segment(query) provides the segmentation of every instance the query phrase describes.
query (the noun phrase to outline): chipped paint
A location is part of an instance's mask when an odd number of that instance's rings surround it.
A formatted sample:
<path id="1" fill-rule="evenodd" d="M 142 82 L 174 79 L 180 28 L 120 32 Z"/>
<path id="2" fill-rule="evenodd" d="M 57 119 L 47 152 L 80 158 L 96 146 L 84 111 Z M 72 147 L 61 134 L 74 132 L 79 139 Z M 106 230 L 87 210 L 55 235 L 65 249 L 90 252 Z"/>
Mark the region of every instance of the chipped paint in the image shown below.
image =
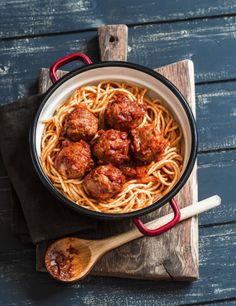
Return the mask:
<path id="1" fill-rule="evenodd" d="M 0 67 L 0 75 L 3 76 L 7 74 L 9 70 L 9 67 L 3 65 L 1 66 Z"/>
<path id="2" fill-rule="evenodd" d="M 65 1 L 64 4 L 64 8 L 66 11 L 70 11 L 74 13 L 77 12 L 85 12 L 91 10 L 94 6 L 93 7 L 93 2 L 88 0 L 79 0 L 75 1 Z"/>
<path id="3" fill-rule="evenodd" d="M 207 93 L 199 95 L 198 96 L 199 107 L 201 105 L 205 105 L 211 103 L 212 103 L 212 99 L 220 97 L 224 98 L 227 97 L 231 97 L 235 96 L 236 98 L 236 90 L 234 91 L 227 91 L 222 89 L 222 90 L 214 92 Z"/>
<path id="4" fill-rule="evenodd" d="M 235 117 L 236 115 L 236 108 L 233 108 L 230 114 L 230 116 Z"/>

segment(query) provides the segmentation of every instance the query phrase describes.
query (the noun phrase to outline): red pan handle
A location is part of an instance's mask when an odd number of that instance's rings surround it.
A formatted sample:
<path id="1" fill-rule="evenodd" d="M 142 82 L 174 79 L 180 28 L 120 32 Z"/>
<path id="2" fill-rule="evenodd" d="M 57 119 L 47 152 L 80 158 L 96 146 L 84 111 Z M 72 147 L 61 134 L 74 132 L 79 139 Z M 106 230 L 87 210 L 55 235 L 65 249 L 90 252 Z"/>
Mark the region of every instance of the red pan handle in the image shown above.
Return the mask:
<path id="1" fill-rule="evenodd" d="M 55 83 L 58 79 L 56 72 L 59 68 L 66 64 L 76 60 L 78 60 L 82 61 L 86 64 L 92 64 L 92 62 L 90 58 L 84 54 L 82 53 L 76 52 L 78 53 L 73 53 L 65 56 L 59 59 L 55 62 L 53 64 L 50 69 L 50 77 L 53 83 Z"/>
<path id="2" fill-rule="evenodd" d="M 176 225 L 180 220 L 180 210 L 176 201 L 174 200 L 176 199 L 171 199 L 169 202 L 173 210 L 174 214 L 174 216 L 172 220 L 166 224 L 158 228 L 153 230 L 146 228 L 140 219 L 138 218 L 133 219 L 133 221 L 136 226 L 141 233 L 146 236 L 156 236 L 167 231 Z"/>

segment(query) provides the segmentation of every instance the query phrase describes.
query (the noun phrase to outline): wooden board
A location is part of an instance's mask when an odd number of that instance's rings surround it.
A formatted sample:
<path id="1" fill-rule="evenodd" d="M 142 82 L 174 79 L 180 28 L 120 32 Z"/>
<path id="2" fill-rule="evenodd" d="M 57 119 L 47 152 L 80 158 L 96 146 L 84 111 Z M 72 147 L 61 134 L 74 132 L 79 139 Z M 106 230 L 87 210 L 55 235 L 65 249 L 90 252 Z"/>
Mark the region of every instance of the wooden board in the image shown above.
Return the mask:
<path id="1" fill-rule="evenodd" d="M 119 248 L 109 253 L 100 260 L 93 270 L 91 274 L 136 278 L 176 280 L 194 280 L 198 278 L 198 227 L 197 218 L 193 218 L 180 224 L 170 231 L 159 237 L 151 238 L 146 237 Z M 193 63 L 189 60 L 185 60 L 157 69 L 157 71 L 169 79 L 176 85 L 186 98 L 195 114 L 195 102 L 194 79 Z M 108 48 L 110 43 L 112 48 L 115 43 L 120 51 L 119 56 L 124 50 L 124 44 L 125 40 L 121 40 L 122 32 L 118 31 L 115 26 L 106 26 L 99 30 L 99 39 L 101 59 L 112 60 L 117 59 L 117 52 L 115 53 L 116 59 L 113 52 L 107 53 Z M 196 166 L 190 178 L 182 190 L 176 197 L 181 208 L 197 201 L 197 193 Z M 118 232 L 125 231 L 134 225 L 126 221 L 116 224 L 107 222 L 99 223 L 98 231 L 103 233 L 106 229 L 107 236 Z M 41 93 L 46 91 L 51 84 L 48 75 L 48 69 L 43 69 L 40 74 L 39 85 L 39 90 Z M 168 204 L 159 210 L 144 217 L 144 221 L 150 220 L 167 213 L 170 211 Z M 41 259 L 42 253 L 39 249 L 37 253 Z M 111 42 L 108 37 L 116 37 Z M 66 72 L 59 72 L 62 75 Z M 38 268 L 42 266 L 38 265 Z"/>

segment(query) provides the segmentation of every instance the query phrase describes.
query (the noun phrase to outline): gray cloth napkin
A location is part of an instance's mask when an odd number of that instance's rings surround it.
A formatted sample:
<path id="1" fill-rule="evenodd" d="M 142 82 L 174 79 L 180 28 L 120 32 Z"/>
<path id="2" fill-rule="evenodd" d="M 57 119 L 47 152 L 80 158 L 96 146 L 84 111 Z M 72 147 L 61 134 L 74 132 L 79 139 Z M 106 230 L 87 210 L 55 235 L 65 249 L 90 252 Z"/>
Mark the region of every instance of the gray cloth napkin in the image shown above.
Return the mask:
<path id="1" fill-rule="evenodd" d="M 36 173 L 31 160 L 29 146 L 29 131 L 33 121 L 36 112 L 43 98 L 43 95 L 35 95 L 10 104 L 0 106 L 0 148 L 4 163 L 13 188 L 12 198 L 13 202 L 13 227 L 14 231 L 19 233 L 19 235 L 27 241 L 27 231 L 29 231 L 30 237 L 34 244 L 47 240 L 53 239 L 75 233 L 85 231 L 89 229 L 96 230 L 96 220 L 79 214 L 66 207 L 51 195 L 42 184 Z"/>

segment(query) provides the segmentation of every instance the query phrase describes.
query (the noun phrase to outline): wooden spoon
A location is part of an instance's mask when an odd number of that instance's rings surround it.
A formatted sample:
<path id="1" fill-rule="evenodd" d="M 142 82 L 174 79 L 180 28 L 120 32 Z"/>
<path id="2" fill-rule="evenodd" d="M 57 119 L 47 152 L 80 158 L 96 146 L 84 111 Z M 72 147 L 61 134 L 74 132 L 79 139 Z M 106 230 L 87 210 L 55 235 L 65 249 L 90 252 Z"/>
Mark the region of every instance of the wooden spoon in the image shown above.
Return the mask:
<path id="1" fill-rule="evenodd" d="M 66 282 L 69 282 L 81 279 L 88 274 L 99 258 L 107 252 L 131 241 L 144 236 L 138 229 L 135 228 L 127 232 L 101 240 L 87 240 L 71 237 L 64 238 L 56 241 L 49 246 L 46 252 L 45 259 L 45 263 L 47 270 L 55 279 Z M 219 196 L 216 195 L 199 202 L 195 205 L 191 205 L 181 209 L 181 221 L 220 205 L 221 201 Z M 152 229 L 159 227 L 168 222 L 173 218 L 173 213 L 152 221 L 144 225 Z"/>

